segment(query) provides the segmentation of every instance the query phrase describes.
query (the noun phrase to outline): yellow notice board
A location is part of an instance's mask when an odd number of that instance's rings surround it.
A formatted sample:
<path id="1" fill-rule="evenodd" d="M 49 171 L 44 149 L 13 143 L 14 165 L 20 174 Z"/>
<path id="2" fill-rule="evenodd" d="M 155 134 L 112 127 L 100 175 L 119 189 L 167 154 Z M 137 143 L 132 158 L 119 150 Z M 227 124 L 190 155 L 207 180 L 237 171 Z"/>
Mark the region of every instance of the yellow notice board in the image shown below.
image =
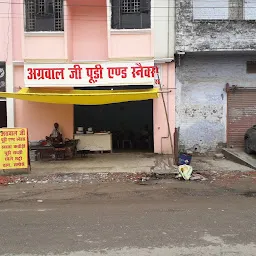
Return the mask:
<path id="1" fill-rule="evenodd" d="M 28 130 L 25 128 L 1 128 L 0 131 L 0 170 L 15 169 L 24 169 L 29 167 L 29 163 L 28 138 Z"/>

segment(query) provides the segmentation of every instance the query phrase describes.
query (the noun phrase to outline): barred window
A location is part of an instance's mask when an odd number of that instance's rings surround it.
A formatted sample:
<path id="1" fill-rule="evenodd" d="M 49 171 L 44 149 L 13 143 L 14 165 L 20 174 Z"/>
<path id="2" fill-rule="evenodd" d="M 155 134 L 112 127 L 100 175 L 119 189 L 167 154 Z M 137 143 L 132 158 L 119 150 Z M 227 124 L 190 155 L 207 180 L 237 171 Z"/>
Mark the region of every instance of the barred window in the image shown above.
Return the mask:
<path id="1" fill-rule="evenodd" d="M 151 26 L 151 16 L 150 11 L 151 9 L 150 0 L 112 0 L 112 16 L 111 27 L 114 29 L 141 29 L 150 28 Z"/>
<path id="2" fill-rule="evenodd" d="M 6 90 L 6 63 L 4 62 L 0 62 L 0 92 L 5 92 Z"/>
<path id="3" fill-rule="evenodd" d="M 122 13 L 139 13 L 140 9 L 140 0 L 123 0 L 122 5 Z"/>
<path id="4" fill-rule="evenodd" d="M 25 0 L 26 22 L 25 27 L 26 31 L 64 31 L 63 10 L 63 0 Z"/>

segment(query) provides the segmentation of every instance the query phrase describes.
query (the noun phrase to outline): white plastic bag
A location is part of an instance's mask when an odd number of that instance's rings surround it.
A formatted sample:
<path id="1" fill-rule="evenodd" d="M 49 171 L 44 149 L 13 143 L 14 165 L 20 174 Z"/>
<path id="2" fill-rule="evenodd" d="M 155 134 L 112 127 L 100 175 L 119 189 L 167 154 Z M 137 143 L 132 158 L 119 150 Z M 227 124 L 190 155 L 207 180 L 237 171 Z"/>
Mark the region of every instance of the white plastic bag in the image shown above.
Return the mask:
<path id="1" fill-rule="evenodd" d="M 189 180 L 191 177 L 193 170 L 193 168 L 191 166 L 187 165 L 180 165 L 178 169 L 179 173 L 179 177 L 183 177 L 185 181 L 186 180 Z"/>

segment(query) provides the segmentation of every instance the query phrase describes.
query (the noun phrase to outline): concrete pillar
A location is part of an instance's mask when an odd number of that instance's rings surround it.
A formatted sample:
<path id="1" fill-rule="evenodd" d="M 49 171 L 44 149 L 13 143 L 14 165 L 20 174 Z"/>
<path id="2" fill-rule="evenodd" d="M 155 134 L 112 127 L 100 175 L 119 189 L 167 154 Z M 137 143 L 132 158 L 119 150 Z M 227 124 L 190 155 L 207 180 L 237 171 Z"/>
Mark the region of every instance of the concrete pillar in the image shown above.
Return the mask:
<path id="1" fill-rule="evenodd" d="M 14 5 L 13 5 L 11 0 L 9 0 L 8 3 L 8 15 L 7 24 L 6 24 L 8 28 L 7 31 L 8 31 L 6 36 L 7 36 L 6 58 L 6 91 L 9 92 L 13 92 L 14 90 L 14 86 L 13 79 L 14 81 L 13 68 L 13 28 L 12 30 L 13 22 L 13 11 Z M 15 115 L 14 110 L 14 99 L 12 99 L 8 98 L 7 100 L 6 98 L 7 118 L 7 127 L 12 129 L 15 125 L 15 121 L 14 116 Z"/>
<path id="2" fill-rule="evenodd" d="M 229 19 L 232 20 L 242 20 L 244 16 L 244 12 L 243 8 L 244 4 L 244 0 L 229 0 Z"/>
<path id="3" fill-rule="evenodd" d="M 14 106 L 14 99 L 9 98 L 7 99 L 6 100 L 7 118 L 7 127 L 9 128 L 13 128 L 15 125 Z M 13 64 L 7 64 L 6 67 L 6 91 L 8 92 L 12 92 L 14 91 L 13 80 Z"/>

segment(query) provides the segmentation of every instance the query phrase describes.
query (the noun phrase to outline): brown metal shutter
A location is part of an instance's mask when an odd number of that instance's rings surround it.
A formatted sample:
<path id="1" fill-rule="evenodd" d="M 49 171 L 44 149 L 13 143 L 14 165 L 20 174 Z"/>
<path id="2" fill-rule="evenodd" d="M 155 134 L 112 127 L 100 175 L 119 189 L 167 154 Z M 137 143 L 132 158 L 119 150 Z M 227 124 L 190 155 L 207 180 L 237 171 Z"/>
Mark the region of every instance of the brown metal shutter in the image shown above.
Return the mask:
<path id="1" fill-rule="evenodd" d="M 236 89 L 238 90 L 228 92 L 228 103 L 227 108 L 228 112 L 227 123 L 227 140 L 228 146 L 240 147 L 244 147 L 244 135 L 248 128 L 256 124 L 256 89 L 247 90 L 243 89 Z"/>

